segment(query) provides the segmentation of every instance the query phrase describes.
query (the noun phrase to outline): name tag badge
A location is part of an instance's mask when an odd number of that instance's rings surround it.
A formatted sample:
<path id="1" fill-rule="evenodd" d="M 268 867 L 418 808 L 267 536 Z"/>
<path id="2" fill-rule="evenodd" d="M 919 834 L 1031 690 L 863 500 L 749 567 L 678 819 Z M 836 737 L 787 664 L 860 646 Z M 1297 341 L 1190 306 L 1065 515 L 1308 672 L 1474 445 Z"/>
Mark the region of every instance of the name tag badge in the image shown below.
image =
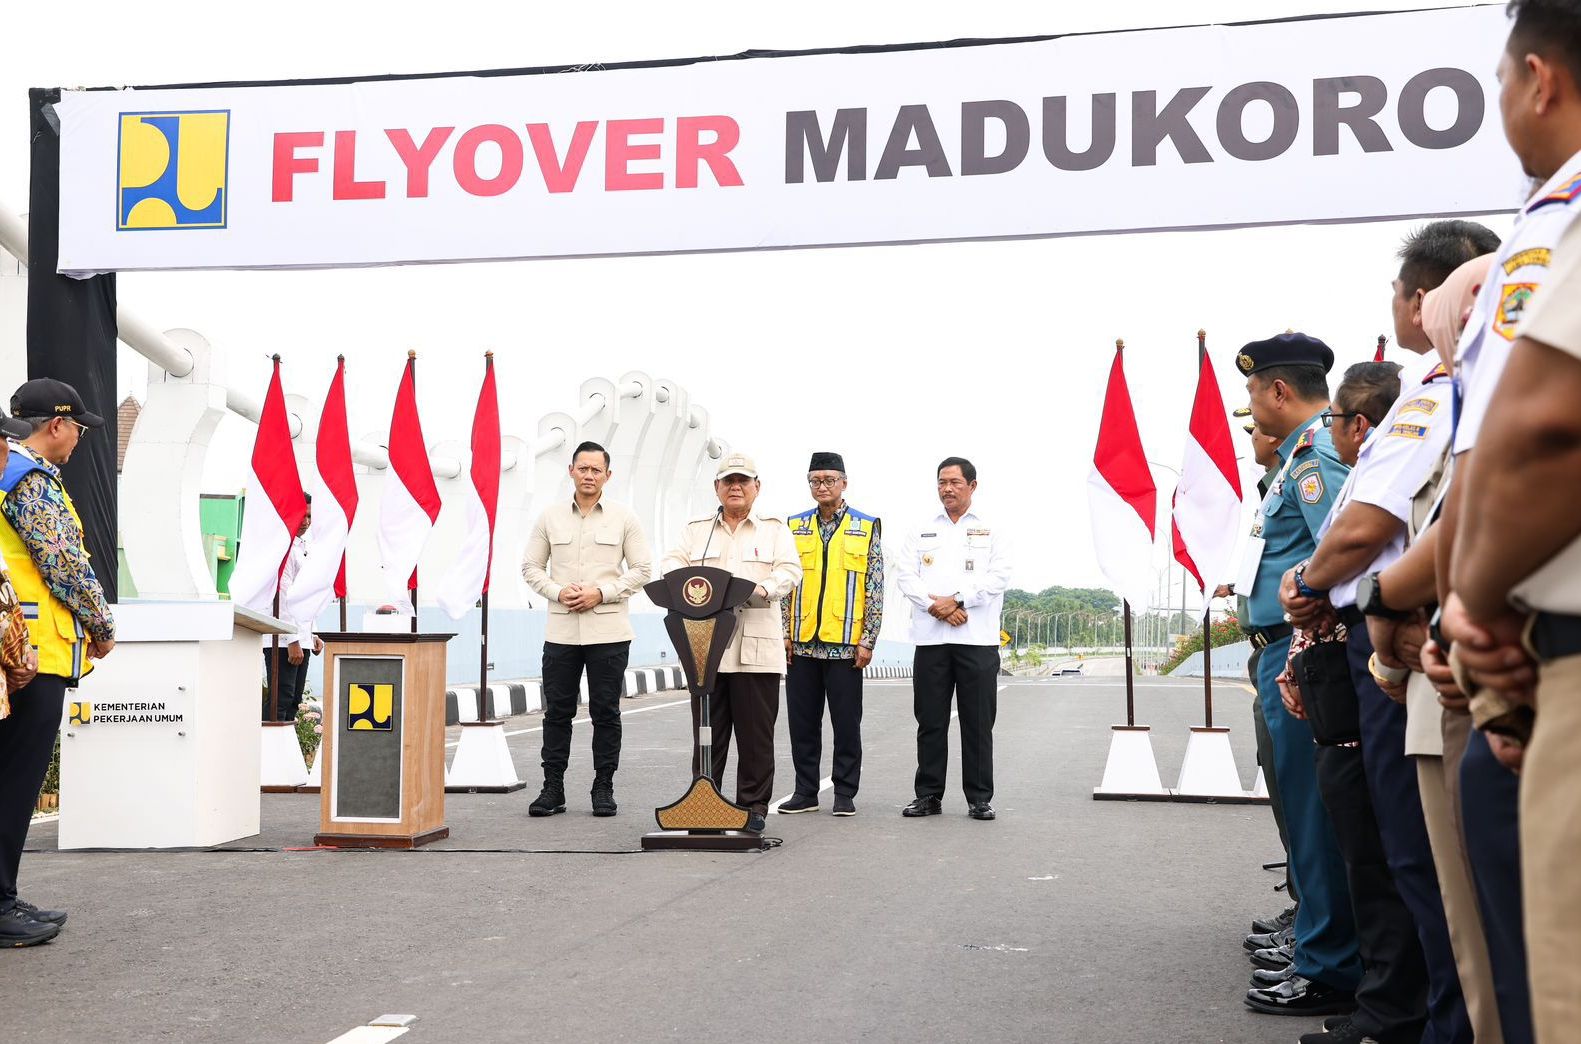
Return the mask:
<path id="1" fill-rule="evenodd" d="M 975 567 L 974 559 L 966 559 L 964 565 L 964 570 L 968 572 L 974 571 Z"/>
<path id="2" fill-rule="evenodd" d="M 1241 565 L 1235 584 L 1235 594 L 1249 599 L 1252 595 L 1266 541 L 1262 536 L 1250 536 L 1247 542 Z"/>

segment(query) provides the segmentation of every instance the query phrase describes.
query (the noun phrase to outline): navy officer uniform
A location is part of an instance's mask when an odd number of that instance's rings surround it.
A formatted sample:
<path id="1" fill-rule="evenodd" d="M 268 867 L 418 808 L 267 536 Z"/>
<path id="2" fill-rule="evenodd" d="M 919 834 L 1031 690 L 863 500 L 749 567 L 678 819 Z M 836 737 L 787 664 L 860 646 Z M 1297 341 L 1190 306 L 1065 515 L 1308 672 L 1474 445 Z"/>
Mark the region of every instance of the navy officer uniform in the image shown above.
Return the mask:
<path id="1" fill-rule="evenodd" d="M 1318 531 L 1349 472 L 1334 449 L 1319 409 L 1287 435 L 1278 450 L 1280 465 L 1260 508 L 1247 563 L 1237 589 L 1247 597 L 1247 620 L 1254 648 L 1261 648 L 1255 685 L 1274 749 L 1275 780 L 1281 796 L 1289 844 L 1289 876 L 1300 897 L 1294 923 L 1293 978 L 1269 989 L 1251 989 L 1245 1002 L 1254 1009 L 1274 1013 L 1320 1013 L 1309 1005 L 1321 995 L 1342 1004 L 1357 986 L 1362 972 L 1344 863 L 1316 781 L 1314 737 L 1307 722 L 1293 717 L 1284 707 L 1276 678 L 1285 670 L 1292 633 L 1278 595 L 1284 573 L 1314 553 Z M 1333 352 L 1319 340 L 1295 332 L 1245 345 L 1235 363 L 1245 378 L 1274 367 L 1313 366 L 1327 373 L 1333 364 Z"/>

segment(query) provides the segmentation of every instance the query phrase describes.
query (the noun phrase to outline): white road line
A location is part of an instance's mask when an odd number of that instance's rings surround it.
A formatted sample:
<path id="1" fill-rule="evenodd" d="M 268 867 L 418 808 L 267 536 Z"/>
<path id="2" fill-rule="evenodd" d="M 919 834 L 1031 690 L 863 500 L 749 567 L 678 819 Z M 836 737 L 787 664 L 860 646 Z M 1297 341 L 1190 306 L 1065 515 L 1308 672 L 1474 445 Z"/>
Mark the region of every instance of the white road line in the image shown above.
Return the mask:
<path id="1" fill-rule="evenodd" d="M 386 1044 L 404 1035 L 409 1031 L 408 1027 L 380 1026 L 365 1026 L 357 1027 L 331 1040 L 328 1044 Z"/>
<path id="2" fill-rule="evenodd" d="M 690 699 L 644 706 L 622 711 L 622 718 L 641 713 L 676 706 L 690 704 Z M 504 732 L 506 738 L 542 731 L 542 725 L 530 728 Z M 580 718 L 572 722 L 573 726 L 586 724 L 590 724 L 591 718 Z M 456 748 L 459 744 L 459 740 L 446 743 L 446 748 Z"/>
<path id="3" fill-rule="evenodd" d="M 794 796 L 794 791 L 770 802 L 771 809 L 775 809 L 780 804 Z M 832 788 L 832 777 L 824 777 L 820 782 L 819 793 Z M 949 720 L 956 720 L 958 716 L 958 708 L 953 708 Z M 1004 692 L 1007 686 L 1000 685 L 996 694 Z"/>

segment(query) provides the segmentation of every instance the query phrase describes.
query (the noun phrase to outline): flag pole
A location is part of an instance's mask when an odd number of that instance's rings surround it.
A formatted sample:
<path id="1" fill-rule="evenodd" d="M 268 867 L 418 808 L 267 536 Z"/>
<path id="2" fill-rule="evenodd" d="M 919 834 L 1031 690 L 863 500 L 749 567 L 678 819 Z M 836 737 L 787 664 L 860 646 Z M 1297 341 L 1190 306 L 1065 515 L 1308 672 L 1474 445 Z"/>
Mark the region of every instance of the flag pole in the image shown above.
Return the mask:
<path id="1" fill-rule="evenodd" d="M 271 635 L 270 707 L 269 721 L 274 722 L 278 720 L 278 700 L 280 673 L 280 655 L 279 634 L 275 633 Z M 273 602 L 273 616 L 279 620 L 280 606 L 280 598 L 277 586 Z"/>
<path id="2" fill-rule="evenodd" d="M 411 634 L 418 634 L 418 616 L 419 612 L 418 599 L 418 578 L 417 565 L 414 566 L 410 587 L 413 612 L 411 623 Z M 415 350 L 409 348 L 408 355 L 408 365 L 412 380 L 413 395 L 415 403 L 416 369 L 416 360 L 417 354 Z"/>
<path id="3" fill-rule="evenodd" d="M 1124 641 L 1127 713 L 1127 727 L 1134 727 L 1134 683 L 1132 621 L 1131 610 L 1128 600 L 1122 599 L 1124 622 Z"/>
<path id="4" fill-rule="evenodd" d="M 347 596 L 343 594 L 338 597 L 339 609 L 339 628 L 341 633 L 348 633 L 348 615 Z M 345 357 L 340 353 L 337 357 L 337 367 L 343 379 Z M 341 564 L 339 573 L 344 575 L 346 553 L 343 547 Z M 349 526 L 348 529 L 348 539 L 345 543 L 349 544 Z"/>
<path id="5" fill-rule="evenodd" d="M 480 603 L 481 611 L 480 670 L 480 684 L 478 700 L 479 722 L 487 722 L 493 720 L 493 711 L 491 695 L 488 683 L 489 626 L 490 622 L 489 605 L 489 575 L 486 569 Z M 494 354 L 491 350 L 485 352 L 485 362 L 486 372 L 492 370 Z M 489 561 L 492 566 L 492 531 L 489 536 L 491 541 Z"/>
<path id="6" fill-rule="evenodd" d="M 1204 612 L 1203 623 L 1204 709 L 1204 727 L 1213 728 L 1211 670 L 1211 608 L 1209 594 L 1205 585 L 1203 591 Z M 1197 335 L 1199 373 L 1206 355 L 1205 338 L 1205 329 L 1199 328 Z M 1183 591 L 1182 600 L 1184 616 L 1185 596 L 1184 586 L 1187 572 L 1183 567 L 1182 572 Z M 1206 586 L 1207 579 L 1201 580 Z"/>

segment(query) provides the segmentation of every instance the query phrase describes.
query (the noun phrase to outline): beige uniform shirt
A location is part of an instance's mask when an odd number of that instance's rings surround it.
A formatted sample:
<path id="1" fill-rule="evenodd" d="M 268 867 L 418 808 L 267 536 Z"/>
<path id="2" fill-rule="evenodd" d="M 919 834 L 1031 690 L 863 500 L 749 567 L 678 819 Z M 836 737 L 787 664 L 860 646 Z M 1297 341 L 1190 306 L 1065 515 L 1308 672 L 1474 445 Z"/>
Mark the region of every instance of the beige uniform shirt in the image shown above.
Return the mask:
<path id="1" fill-rule="evenodd" d="M 653 577 L 651 551 L 634 514 L 623 506 L 602 498 L 586 516 L 581 513 L 573 499 L 548 506 L 535 523 L 524 554 L 522 573 L 529 586 L 549 602 L 545 640 L 556 644 L 589 645 L 633 640 L 626 600 Z M 604 601 L 585 612 L 574 612 L 558 600 L 563 588 L 572 583 L 597 586 Z"/>
<path id="2" fill-rule="evenodd" d="M 794 593 L 802 578 L 800 557 L 786 521 L 754 511 L 731 532 L 717 513 L 687 522 L 674 546 L 664 557 L 660 569 L 665 573 L 694 564 L 722 569 L 762 586 L 768 599 L 755 596 L 736 610 L 738 624 L 718 668 L 723 673 L 785 673 L 786 663 L 780 600 Z"/>

